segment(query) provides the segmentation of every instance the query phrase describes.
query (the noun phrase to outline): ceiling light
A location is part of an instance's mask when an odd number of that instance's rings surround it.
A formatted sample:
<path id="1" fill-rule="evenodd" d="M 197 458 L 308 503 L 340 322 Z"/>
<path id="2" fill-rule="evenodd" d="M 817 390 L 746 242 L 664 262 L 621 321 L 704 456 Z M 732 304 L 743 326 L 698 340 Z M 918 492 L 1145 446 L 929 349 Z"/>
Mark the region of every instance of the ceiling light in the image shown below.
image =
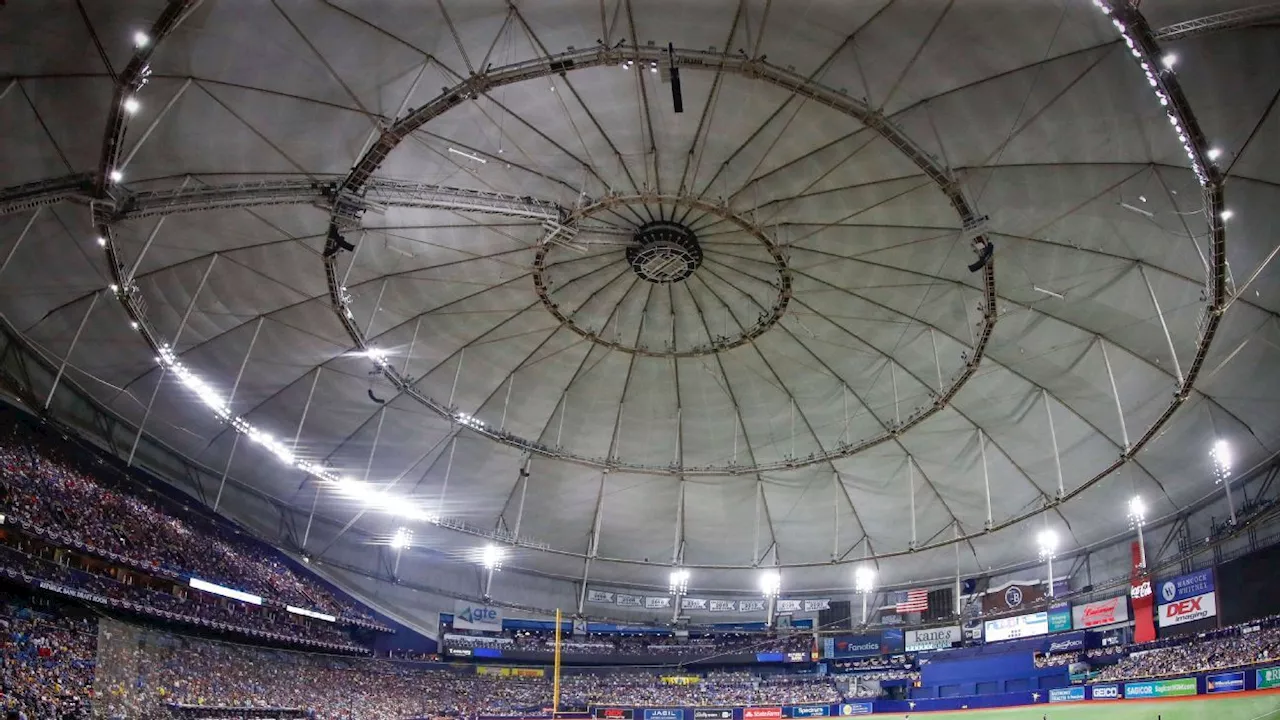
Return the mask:
<path id="1" fill-rule="evenodd" d="M 1220 439 L 1216 441 L 1211 451 L 1211 455 L 1220 471 L 1224 473 L 1230 470 L 1232 461 L 1231 450 L 1228 441 Z"/>
<path id="2" fill-rule="evenodd" d="M 403 550 L 409 548 L 412 542 L 412 531 L 406 527 L 400 527 L 394 532 L 389 545 L 396 550 Z"/>
<path id="3" fill-rule="evenodd" d="M 485 546 L 482 552 L 482 565 L 486 568 L 492 570 L 497 570 L 501 569 L 505 551 L 497 545 L 490 544 Z"/>
<path id="4" fill-rule="evenodd" d="M 1037 536 L 1037 542 L 1042 556 L 1052 556 L 1058 544 L 1058 538 L 1056 533 L 1050 529 L 1044 529 Z"/>
<path id="5" fill-rule="evenodd" d="M 107 243 L 105 237 L 99 236 L 96 240 L 97 244 L 101 247 L 105 247 Z"/>
<path id="6" fill-rule="evenodd" d="M 133 114 L 137 112 L 140 107 L 140 104 L 136 98 L 130 96 L 124 100 L 123 105 L 124 111 L 129 114 Z"/>
<path id="7" fill-rule="evenodd" d="M 1220 212 L 1220 217 L 1224 222 L 1231 219 L 1234 214 L 1230 209 L 1225 209 Z"/>
<path id="8" fill-rule="evenodd" d="M 1211 148 L 1206 152 L 1206 156 L 1211 162 L 1217 159 L 1221 156 L 1222 152 L 1219 148 Z"/>
<path id="9" fill-rule="evenodd" d="M 669 592 L 673 594 L 684 594 L 687 590 L 690 578 L 690 572 L 686 569 L 681 568 L 671 571 L 669 578 Z"/>
<path id="10" fill-rule="evenodd" d="M 1167 69 L 1172 69 L 1176 64 L 1178 59 L 1176 53 L 1166 53 L 1161 59 L 1161 64 Z"/>
<path id="11" fill-rule="evenodd" d="M 144 31 L 136 31 L 133 37 L 133 41 L 136 48 L 144 48 L 150 44 L 150 38 Z"/>
<path id="12" fill-rule="evenodd" d="M 855 590 L 860 593 L 870 593 L 874 586 L 875 574 L 875 569 L 869 565 L 864 565 L 858 567 L 855 571 Z"/>
<path id="13" fill-rule="evenodd" d="M 474 154 L 451 147 L 449 147 L 448 152 L 458 155 L 482 164 L 486 164 L 487 160 Z"/>
<path id="14" fill-rule="evenodd" d="M 109 288 L 111 292 L 116 293 L 120 290 L 118 285 L 113 283 L 113 284 L 109 285 Z"/>
<path id="15" fill-rule="evenodd" d="M 131 321 L 130 323 L 130 327 L 135 330 L 139 329 L 139 323 L 136 321 Z"/>
<path id="16" fill-rule="evenodd" d="M 1042 294 L 1054 297 L 1065 301 L 1065 297 L 1063 294 L 1037 286 L 1033 286 L 1033 290 Z"/>
<path id="17" fill-rule="evenodd" d="M 1145 517 L 1146 508 L 1140 496 L 1135 496 L 1129 501 L 1128 512 L 1130 520 L 1140 525 Z"/>
<path id="18" fill-rule="evenodd" d="M 120 182 L 123 178 L 123 174 L 121 170 L 116 169 L 109 172 L 109 177 L 112 182 Z"/>
<path id="19" fill-rule="evenodd" d="M 762 594 L 766 597 L 775 597 L 780 593 L 781 581 L 780 571 L 773 569 L 763 571 L 760 577 L 760 587 Z"/>

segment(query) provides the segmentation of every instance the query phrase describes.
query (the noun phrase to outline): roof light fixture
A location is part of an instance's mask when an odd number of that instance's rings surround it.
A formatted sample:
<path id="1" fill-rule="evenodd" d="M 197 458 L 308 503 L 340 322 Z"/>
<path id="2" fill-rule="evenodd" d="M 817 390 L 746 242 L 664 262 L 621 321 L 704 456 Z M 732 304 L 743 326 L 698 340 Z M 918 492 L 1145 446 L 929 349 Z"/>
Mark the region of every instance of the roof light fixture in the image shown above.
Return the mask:
<path id="1" fill-rule="evenodd" d="M 112 169 L 109 174 L 109 178 L 112 182 L 117 183 L 123 180 L 123 172 L 117 169 Z"/>
<path id="2" fill-rule="evenodd" d="M 1041 558 L 1045 559 L 1053 557 L 1058 544 L 1058 538 L 1056 533 L 1051 529 L 1046 528 L 1037 534 L 1037 543 Z"/>
<path id="3" fill-rule="evenodd" d="M 390 541 L 391 548 L 402 551 L 411 547 L 413 533 L 408 527 L 398 527 L 395 531 Z"/>
<path id="4" fill-rule="evenodd" d="M 496 571 L 501 569 L 505 553 L 502 547 L 492 544 L 488 544 L 482 549 L 481 564 L 487 569 Z"/>
<path id="5" fill-rule="evenodd" d="M 95 239 L 99 247 L 104 247 L 107 245 L 107 241 L 104 236 L 99 236 Z"/>
<path id="6" fill-rule="evenodd" d="M 136 48 L 146 48 L 150 43 L 150 38 L 144 31 L 136 31 L 133 36 L 133 42 Z"/>
<path id="7" fill-rule="evenodd" d="M 1233 217 L 1234 213 L 1229 209 L 1225 209 L 1221 211 L 1220 216 L 1221 220 L 1225 222 L 1229 220 Z"/>
<path id="8" fill-rule="evenodd" d="M 760 576 L 760 588 L 763 595 L 767 598 L 772 598 L 776 597 L 780 594 L 781 584 L 781 576 L 779 571 L 775 569 L 769 569 L 763 571 Z"/>
<path id="9" fill-rule="evenodd" d="M 140 102 L 134 97 L 130 96 L 124 100 L 122 106 L 125 112 L 129 114 L 135 114 L 140 108 Z"/>
<path id="10" fill-rule="evenodd" d="M 874 567 L 867 565 L 863 565 L 856 568 L 855 573 L 855 590 L 859 593 L 869 593 L 873 591 L 876 573 Z"/>
<path id="11" fill-rule="evenodd" d="M 1161 57 L 1161 64 L 1167 69 L 1171 70 L 1176 65 L 1178 58 L 1176 54 L 1171 52 L 1172 53 L 1167 53 Z"/>
<path id="12" fill-rule="evenodd" d="M 669 578 L 669 592 L 674 595 L 682 595 L 686 593 L 688 588 L 690 578 L 690 574 L 689 570 L 682 568 L 678 568 L 671 571 Z"/>
<path id="13" fill-rule="evenodd" d="M 1215 161 L 1220 157 L 1222 153 L 1221 149 L 1215 147 L 1209 149 L 1206 153 L 1206 157 L 1211 161 Z"/>

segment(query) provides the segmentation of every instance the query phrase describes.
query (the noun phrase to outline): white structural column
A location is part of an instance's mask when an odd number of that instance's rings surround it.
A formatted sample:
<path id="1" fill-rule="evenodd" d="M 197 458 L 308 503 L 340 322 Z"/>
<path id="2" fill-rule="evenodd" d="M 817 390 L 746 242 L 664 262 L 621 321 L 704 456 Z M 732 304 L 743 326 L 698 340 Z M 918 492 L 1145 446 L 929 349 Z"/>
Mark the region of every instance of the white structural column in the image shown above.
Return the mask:
<path id="1" fill-rule="evenodd" d="M 219 256 L 216 252 L 211 257 L 209 262 L 194 293 L 185 310 L 173 340 L 172 347 L 175 358 L 179 357 L 179 344 L 190 316 L 205 286 L 211 271 Z M 154 403 L 167 375 L 168 365 L 162 365 L 159 377 L 150 397 L 139 425 L 127 459 L 126 466 L 132 466 L 134 458 Z"/>
<path id="2" fill-rule="evenodd" d="M 911 456 L 907 455 L 906 460 L 908 480 L 908 491 L 909 507 L 911 523 L 911 538 L 909 546 L 909 550 L 915 550 L 917 543 L 917 530 L 916 513 L 914 495 L 914 463 Z"/>
<path id="3" fill-rule="evenodd" d="M 831 559 L 834 563 L 839 557 L 839 512 L 840 508 L 839 501 L 841 492 L 840 487 L 840 477 L 839 472 L 833 470 L 832 475 L 832 486 L 833 496 L 832 501 L 833 517 L 832 546 Z"/>
<path id="4" fill-rule="evenodd" d="M 226 405 L 229 417 L 235 417 L 234 408 L 234 400 L 245 369 L 260 333 L 264 320 L 264 316 L 259 316 L 250 343 L 242 360 Z M 213 507 L 214 513 L 218 510 L 228 474 L 237 450 L 241 433 L 237 431 L 233 433 L 233 444 L 226 461 Z"/>
<path id="5" fill-rule="evenodd" d="M 685 481 L 682 477 L 679 482 L 678 500 L 675 527 L 675 534 L 673 545 L 672 563 L 673 572 L 680 572 L 683 564 L 684 546 L 684 516 L 685 494 Z M 683 595 L 686 589 L 683 584 L 672 583 L 670 589 L 672 597 L 672 623 L 676 622 L 679 618 L 680 608 Z"/>
<path id="6" fill-rule="evenodd" d="M 520 470 L 521 486 L 521 492 L 515 522 L 512 531 L 512 535 L 518 543 L 520 536 L 523 515 L 530 477 L 530 471 L 532 458 L 532 454 L 526 454 L 525 460 Z"/>
<path id="7" fill-rule="evenodd" d="M 894 401 L 895 421 L 895 430 L 901 426 L 901 422 L 900 405 L 898 387 L 896 380 L 896 367 L 891 358 L 885 361 L 889 364 Z"/>
<path id="8" fill-rule="evenodd" d="M 459 351 L 458 362 L 452 384 L 448 403 L 448 407 L 455 410 L 454 401 L 457 387 L 465 358 L 465 347 Z"/>
<path id="9" fill-rule="evenodd" d="M 1051 441 L 1055 465 L 1057 485 L 1057 499 L 1062 499 L 1065 495 L 1065 491 L 1059 449 L 1050 403 L 1047 390 L 1042 387 L 1042 398 L 1046 413 Z"/>
<path id="10" fill-rule="evenodd" d="M 446 470 L 438 500 L 436 516 L 437 520 L 446 517 L 445 508 L 446 496 L 455 454 L 457 439 L 456 433 L 451 441 L 448 459 L 446 465 Z"/>
<path id="11" fill-rule="evenodd" d="M 955 574 L 954 597 L 954 606 L 955 612 L 958 618 L 962 613 L 961 602 L 961 573 L 960 550 L 960 541 L 961 533 L 958 520 L 954 520 L 952 525 L 953 527 L 953 544 L 955 556 Z"/>
<path id="12" fill-rule="evenodd" d="M 59 367 L 43 406 L 46 411 L 49 407 L 63 375 L 85 326 L 95 306 L 100 293 L 96 291 L 90 295 L 90 301 Z"/>
<path id="13" fill-rule="evenodd" d="M 587 556 L 584 561 L 584 569 L 579 591 L 577 610 L 579 616 L 584 612 L 584 608 L 591 565 L 593 559 L 597 556 L 603 509 L 605 486 L 607 481 L 608 471 L 602 473 L 591 534 L 589 540 Z"/>
<path id="14" fill-rule="evenodd" d="M 985 439 L 983 430 L 979 427 L 978 432 L 978 437 L 984 484 L 984 489 L 986 508 L 986 513 L 985 530 L 991 530 L 993 523 L 991 497 L 988 467 L 987 458 L 985 448 Z"/>
<path id="15" fill-rule="evenodd" d="M 321 366 L 317 365 L 304 407 L 302 411 L 293 442 L 291 448 L 296 455 L 301 433 L 304 426 L 321 370 Z M 319 482 L 314 482 L 315 492 L 311 509 L 308 518 L 302 541 L 301 548 L 305 549 L 309 536 L 321 488 Z M 304 471 L 304 481 L 309 478 L 310 474 Z"/>
<path id="16" fill-rule="evenodd" d="M 935 361 L 935 367 L 937 378 L 939 395 L 944 391 L 943 379 L 940 366 L 940 362 L 936 340 L 936 333 L 931 325 L 929 330 L 933 353 Z"/>
<path id="17" fill-rule="evenodd" d="M 1143 264 L 1138 264 L 1139 273 L 1147 289 L 1168 346 L 1169 351 L 1179 387 L 1183 385 L 1183 376 L 1179 361 L 1168 327 L 1152 285 L 1146 273 Z"/>
<path id="18" fill-rule="evenodd" d="M 509 376 L 508 383 L 503 405 L 503 410 L 499 426 L 500 431 L 505 430 L 505 423 L 507 416 L 510 400 L 514 382 L 514 370 Z"/>
<path id="19" fill-rule="evenodd" d="M 1131 448 L 1124 417 L 1123 410 L 1112 368 L 1106 348 L 1106 341 L 1099 335 L 1098 342 L 1101 349 L 1105 367 L 1107 372 L 1115 403 L 1122 434 L 1123 446 L 1126 453 Z"/>
<path id="20" fill-rule="evenodd" d="M 43 206 L 38 206 L 33 212 L 15 242 L 0 265 L 0 276 L 2 276 L 4 271 L 30 231 L 34 223 L 43 209 Z"/>

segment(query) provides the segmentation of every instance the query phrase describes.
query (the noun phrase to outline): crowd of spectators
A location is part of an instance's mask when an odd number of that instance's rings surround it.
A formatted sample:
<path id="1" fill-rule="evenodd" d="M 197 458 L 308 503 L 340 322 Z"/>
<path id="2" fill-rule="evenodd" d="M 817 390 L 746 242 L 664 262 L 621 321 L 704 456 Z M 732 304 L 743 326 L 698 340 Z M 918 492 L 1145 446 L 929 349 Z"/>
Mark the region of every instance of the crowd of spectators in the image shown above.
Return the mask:
<path id="1" fill-rule="evenodd" d="M 179 622 L 225 633 L 235 633 L 266 641 L 298 644 L 338 651 L 368 653 L 367 647 L 353 641 L 344 627 L 191 591 L 192 595 L 183 597 L 134 584 L 126 584 L 109 575 L 71 568 L 0 543 L 0 575 L 23 584 L 42 588 L 115 609 L 164 621 Z"/>
<path id="2" fill-rule="evenodd" d="M 9 523 L 34 537 L 147 573 L 180 581 L 191 576 L 261 596 L 271 604 L 292 605 L 333 615 L 350 624 L 380 628 L 370 613 L 355 602 L 339 599 L 316 580 L 289 567 L 283 559 L 217 521 L 196 512 L 161 502 L 160 497 L 129 485 L 89 453 L 68 442 L 45 435 L 7 417 L 0 420 L 0 508 Z"/>
<path id="3" fill-rule="evenodd" d="M 1268 626 L 1255 625 L 1237 626 L 1190 638 L 1171 639 L 1150 644 L 1131 647 L 1127 655 L 1114 664 L 1103 668 L 1096 679 L 1100 681 L 1109 681 L 1180 675 L 1203 671 L 1233 668 L 1280 658 L 1280 628 L 1271 622 Z M 1183 640 L 1175 645 L 1171 640 Z"/>
<path id="4" fill-rule="evenodd" d="M 813 639 L 807 634 L 726 633 L 692 637 L 650 634 L 608 634 L 564 635 L 561 640 L 563 652 L 589 654 L 610 654 L 636 656 L 653 655 L 688 657 L 708 657 L 738 653 L 789 652 L 809 652 Z M 553 652 L 555 640 L 553 632 L 533 631 L 505 631 L 501 633 L 468 633 L 451 630 L 444 635 L 444 647 L 514 649 L 536 652 Z"/>
<path id="5" fill-rule="evenodd" d="M 31 720 L 37 720 L 87 717 L 94 675 L 96 629 L 93 621 L 66 617 L 56 612 L 44 612 L 7 595 L 0 595 L 0 708 L 19 711 Z"/>

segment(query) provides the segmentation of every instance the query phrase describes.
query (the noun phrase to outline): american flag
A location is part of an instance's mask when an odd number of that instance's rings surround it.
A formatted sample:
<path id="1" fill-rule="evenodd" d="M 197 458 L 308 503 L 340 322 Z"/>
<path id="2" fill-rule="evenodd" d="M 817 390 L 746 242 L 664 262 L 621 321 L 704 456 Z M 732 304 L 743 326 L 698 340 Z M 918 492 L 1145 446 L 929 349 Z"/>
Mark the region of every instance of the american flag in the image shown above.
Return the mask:
<path id="1" fill-rule="evenodd" d="M 915 589 L 907 591 L 894 593 L 895 611 L 898 613 L 923 612 L 927 610 L 929 606 L 928 601 L 928 591 L 921 589 Z"/>

